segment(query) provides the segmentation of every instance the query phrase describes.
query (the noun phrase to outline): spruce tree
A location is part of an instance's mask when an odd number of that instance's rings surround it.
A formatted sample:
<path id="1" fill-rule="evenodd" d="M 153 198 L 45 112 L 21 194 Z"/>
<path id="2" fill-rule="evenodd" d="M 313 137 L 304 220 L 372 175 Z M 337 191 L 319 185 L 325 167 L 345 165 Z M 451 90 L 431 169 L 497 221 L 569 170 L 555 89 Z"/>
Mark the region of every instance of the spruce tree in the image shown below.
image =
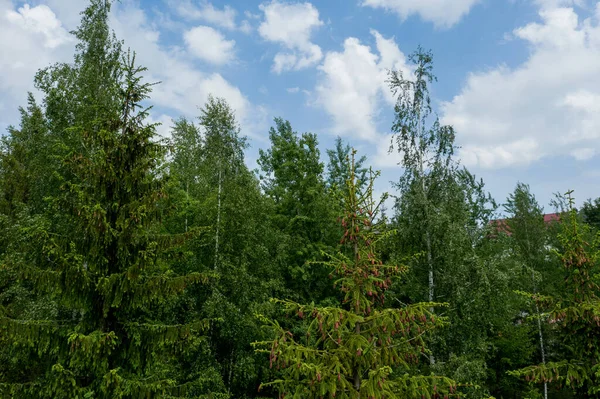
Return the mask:
<path id="1" fill-rule="evenodd" d="M 48 133 L 48 128 L 42 108 L 37 104 L 32 94 L 28 93 L 28 108 L 20 108 L 21 120 L 19 128 L 9 127 L 7 136 L 1 137 L 0 146 L 0 213 L 13 218 L 22 206 L 27 206 L 34 213 L 40 212 L 45 205 L 43 199 L 50 191 L 49 185 L 51 180 L 51 168 L 47 168 L 51 162 L 51 142 Z"/>
<path id="2" fill-rule="evenodd" d="M 563 217 L 563 229 L 559 236 L 562 248 L 556 252 L 563 264 L 565 275 L 565 293 L 556 298 L 531 293 L 531 298 L 537 303 L 549 306 L 547 320 L 559 336 L 558 359 L 535 365 L 511 372 L 513 375 L 521 377 L 532 383 L 546 383 L 572 390 L 578 398 L 592 398 L 600 396 L 600 350 L 597 339 L 600 335 L 600 287 L 597 282 L 598 270 L 600 259 L 600 235 L 596 235 L 594 241 L 590 240 L 589 226 L 581 223 L 573 206 L 574 202 L 570 191 L 567 195 L 570 209 Z"/>
<path id="3" fill-rule="evenodd" d="M 287 300 L 275 300 L 287 315 L 305 320 L 306 337 L 294 335 L 278 322 L 262 317 L 274 330 L 276 339 L 254 344 L 269 355 L 271 366 L 278 370 L 278 379 L 262 384 L 261 388 L 275 388 L 280 397 L 305 398 L 431 398 L 455 396 L 456 384 L 446 377 L 419 375 L 416 366 L 426 352 L 425 338 L 432 330 L 445 324 L 444 318 L 435 316 L 430 309 L 441 304 L 431 303 L 417 303 L 399 308 L 386 308 L 384 304 L 386 291 L 395 279 L 406 272 L 406 267 L 384 264 L 377 256 L 377 246 L 385 236 L 384 225 L 378 215 L 381 203 L 373 199 L 373 173 L 362 192 L 356 178 L 353 152 L 350 165 L 344 214 L 339 218 L 344 231 L 338 252 L 330 255 L 324 265 L 332 269 L 331 275 L 343 298 L 341 306 L 324 307 L 313 304 L 306 305 Z"/>
<path id="4" fill-rule="evenodd" d="M 165 174 L 159 169 L 166 149 L 156 138 L 155 125 L 147 124 L 148 109 L 141 105 L 149 96 L 151 85 L 142 81 L 144 69 L 135 65 L 135 56 L 119 52 L 119 62 L 110 64 L 113 73 L 106 75 L 98 82 L 97 93 L 101 100 L 94 104 L 85 101 L 65 110 L 53 109 L 52 122 L 61 121 L 69 127 L 63 131 L 74 140 L 65 142 L 60 169 L 53 171 L 60 184 L 59 192 L 48 199 L 48 210 L 46 218 L 27 230 L 31 245 L 40 248 L 40 256 L 32 257 L 19 253 L 4 258 L 3 267 L 12 270 L 38 293 L 46 292 L 60 309 L 42 319 L 14 318 L 2 313 L 0 331 L 7 345 L 30 354 L 34 367 L 24 364 L 28 372 L 0 376 L 0 394 L 12 397 L 71 398 L 129 398 L 184 395 L 187 390 L 199 395 L 218 384 L 202 374 L 184 374 L 178 367 L 179 360 L 193 347 L 200 345 L 200 334 L 208 325 L 208 320 L 196 320 L 188 324 L 173 318 L 170 311 L 180 294 L 190 285 L 205 282 L 211 276 L 198 273 L 176 275 L 165 260 L 178 255 L 177 246 L 194 232 L 179 236 L 161 235 L 157 226 L 166 203 Z M 107 47 L 101 43 L 107 24 L 109 3 L 94 0 L 83 14 L 82 26 L 77 35 L 81 40 L 75 60 L 95 58 L 95 49 Z M 73 80 L 75 93 L 83 89 L 78 84 L 84 74 Z M 49 108 L 54 97 L 49 94 L 45 102 Z"/>

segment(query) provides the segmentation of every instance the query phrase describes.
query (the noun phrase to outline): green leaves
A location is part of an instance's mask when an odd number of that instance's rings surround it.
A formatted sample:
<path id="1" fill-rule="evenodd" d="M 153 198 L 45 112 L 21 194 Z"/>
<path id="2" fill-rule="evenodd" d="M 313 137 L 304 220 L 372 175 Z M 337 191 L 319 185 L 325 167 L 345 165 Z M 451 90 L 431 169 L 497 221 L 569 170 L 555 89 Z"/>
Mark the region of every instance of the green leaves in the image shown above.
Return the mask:
<path id="1" fill-rule="evenodd" d="M 433 329 L 447 324 L 445 318 L 435 316 L 430 309 L 443 304 L 421 303 L 405 306 L 399 309 L 383 307 L 386 292 L 394 278 L 407 270 L 403 267 L 385 265 L 378 258 L 375 246 L 385 227 L 378 218 L 380 203 L 373 200 L 373 172 L 362 193 L 356 181 L 354 155 L 349 165 L 344 214 L 339 220 L 344 232 L 340 244 L 340 251 L 323 264 L 329 266 L 336 279 L 335 284 L 342 293 L 342 306 L 303 305 L 287 300 L 271 300 L 283 308 L 284 314 L 302 319 L 305 337 L 295 336 L 278 322 L 261 317 L 271 328 L 276 338 L 272 341 L 255 342 L 254 346 L 262 353 L 268 353 L 271 368 L 277 369 L 280 378 L 260 386 L 274 388 L 283 396 L 311 398 L 323 397 L 356 398 L 405 398 L 436 397 L 441 394 L 453 395 L 456 383 L 446 378 L 414 375 L 414 367 L 427 352 L 424 339 Z"/>
<path id="2" fill-rule="evenodd" d="M 594 395 L 600 392 L 600 380 L 597 373 L 600 362 L 600 354 L 597 343 L 597 338 L 600 333 L 600 288 L 591 277 L 597 269 L 600 253 L 597 246 L 591 245 L 586 239 L 588 226 L 581 225 L 574 207 L 570 191 L 567 195 L 570 205 L 568 214 L 561 216 L 564 218 L 562 232 L 558 235 L 563 249 L 557 251 L 567 276 L 564 281 L 566 292 L 556 299 L 546 298 L 546 302 L 553 307 L 549 313 L 548 321 L 554 328 L 560 339 L 560 354 L 562 359 L 544 364 L 526 367 L 509 373 L 532 383 L 553 383 L 569 388 L 579 395 Z"/>
<path id="3" fill-rule="evenodd" d="M 323 249 L 330 251 L 338 239 L 338 228 L 335 224 L 339 203 L 331 191 L 327 190 L 323 174 L 324 166 L 320 159 L 317 136 L 311 133 L 299 134 L 293 130 L 290 122 L 276 117 L 275 124 L 269 131 L 271 146 L 268 150 L 260 150 L 258 163 L 261 168 L 260 176 L 262 188 L 274 207 L 270 218 L 277 229 L 282 253 L 287 288 L 295 292 L 305 300 L 323 300 L 332 294 L 329 287 L 324 283 L 327 271 L 322 268 L 311 268 L 310 262 L 317 259 Z"/>

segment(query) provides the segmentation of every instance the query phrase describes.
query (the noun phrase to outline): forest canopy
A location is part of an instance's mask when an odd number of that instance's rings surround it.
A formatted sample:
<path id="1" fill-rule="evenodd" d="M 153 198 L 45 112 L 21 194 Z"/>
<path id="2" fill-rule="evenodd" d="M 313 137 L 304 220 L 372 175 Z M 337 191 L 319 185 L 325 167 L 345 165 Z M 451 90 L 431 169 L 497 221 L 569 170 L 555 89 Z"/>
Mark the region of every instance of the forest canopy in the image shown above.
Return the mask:
<path id="1" fill-rule="evenodd" d="M 518 181 L 508 198 L 494 200 L 482 181 L 458 162 L 455 139 L 460 132 L 436 118 L 429 92 L 435 81 L 432 53 L 419 48 L 411 55 L 412 73 L 390 70 L 387 82 L 395 100 L 392 148 L 401 158 L 391 192 L 377 197 L 374 182 L 380 176 L 365 157 L 340 138 L 322 154 L 316 133 L 298 133 L 287 119 L 277 116 L 268 132 L 269 146 L 259 150 L 258 170 L 251 170 L 245 157 L 249 142 L 230 104 L 216 92 L 200 105 L 197 117 L 172 120 L 168 139 L 159 135 L 148 104 L 156 83 L 144 80 L 145 69 L 109 28 L 110 1 L 90 0 L 73 35 L 78 42 L 71 62 L 47 66 L 32 77 L 40 97 L 30 94 L 20 110 L 19 126 L 11 126 L 0 141 L 0 397 L 13 398 L 455 398 L 592 398 L 600 396 L 600 198 L 587 200 L 578 211 L 571 192 L 556 196 L 554 212 L 545 211 L 526 184 Z"/>

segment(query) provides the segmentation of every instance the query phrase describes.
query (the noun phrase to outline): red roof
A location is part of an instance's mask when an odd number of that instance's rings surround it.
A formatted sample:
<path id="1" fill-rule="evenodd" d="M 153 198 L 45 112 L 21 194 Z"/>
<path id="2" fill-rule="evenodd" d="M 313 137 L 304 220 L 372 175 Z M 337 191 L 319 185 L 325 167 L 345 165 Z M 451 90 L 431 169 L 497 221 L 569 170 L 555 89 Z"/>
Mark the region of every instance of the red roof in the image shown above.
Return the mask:
<path id="1" fill-rule="evenodd" d="M 492 220 L 488 224 L 495 228 L 496 232 L 501 232 L 506 234 L 510 236 L 512 234 L 509 227 L 508 223 L 508 219 L 498 219 Z M 553 222 L 558 222 L 560 219 L 560 213 L 552 213 L 543 215 L 544 223 L 548 225 Z"/>

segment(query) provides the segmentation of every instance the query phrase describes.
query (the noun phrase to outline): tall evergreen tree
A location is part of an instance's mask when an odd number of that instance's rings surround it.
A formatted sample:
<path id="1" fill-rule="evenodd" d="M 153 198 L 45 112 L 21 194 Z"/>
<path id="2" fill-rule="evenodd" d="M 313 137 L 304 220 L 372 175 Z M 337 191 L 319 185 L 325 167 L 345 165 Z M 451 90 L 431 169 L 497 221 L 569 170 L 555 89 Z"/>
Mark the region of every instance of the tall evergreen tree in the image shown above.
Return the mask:
<path id="1" fill-rule="evenodd" d="M 59 307 L 58 312 L 46 315 L 45 319 L 15 319 L 3 314 L 0 324 L 3 335 L 13 348 L 27 351 L 36 363 L 29 373 L 2 375 L 0 391 L 14 397 L 42 397 L 63 398 L 86 397 L 111 398 L 151 397 L 161 394 L 179 395 L 188 389 L 199 394 L 207 388 L 204 379 L 181 373 L 177 366 L 179 356 L 183 356 L 190 346 L 198 345 L 198 333 L 208 325 L 206 319 L 184 324 L 171 318 L 168 310 L 188 285 L 207 281 L 208 276 L 198 273 L 175 275 L 164 261 L 184 237 L 158 235 L 156 225 L 159 220 L 165 195 L 163 175 L 158 168 L 164 152 L 163 146 L 155 140 L 155 126 L 144 122 L 149 112 L 140 105 L 149 96 L 151 85 L 143 82 L 140 74 L 145 70 L 135 65 L 134 58 L 122 53 L 117 45 L 111 65 L 103 65 L 102 50 L 112 46 L 106 33 L 109 3 L 95 0 L 83 13 L 82 24 L 76 34 L 80 41 L 71 75 L 74 93 L 64 92 L 64 99 L 75 97 L 93 87 L 98 97 L 63 109 L 53 108 L 54 90 L 64 90 L 60 76 L 53 80 L 51 71 L 46 75 L 49 92 L 45 102 L 52 129 L 62 129 L 57 123 L 64 123 L 65 132 L 72 140 L 64 142 L 64 156 L 60 169 L 55 172 L 60 182 L 60 192 L 51 199 L 48 219 L 37 224 L 29 236 L 41 249 L 41 256 L 32 258 L 22 253 L 5 259 L 4 266 L 15 270 L 20 278 L 31 283 L 37 292 L 47 291 Z M 98 85 L 81 83 L 93 74 L 90 70 L 100 73 Z M 112 70 L 108 76 L 103 68 Z"/>
<path id="2" fill-rule="evenodd" d="M 68 148 L 72 148 L 82 144 L 77 134 L 71 128 L 76 124 L 91 132 L 98 128 L 96 121 L 105 118 L 117 118 L 122 104 L 122 94 L 117 86 L 107 83 L 119 80 L 123 73 L 121 66 L 123 54 L 123 43 L 118 40 L 108 25 L 108 21 L 112 0 L 91 0 L 89 5 L 82 13 L 79 27 L 72 33 L 78 41 L 73 63 L 59 63 L 40 70 L 35 77 L 35 85 L 44 95 L 44 106 L 49 128 L 56 139 Z"/>
<path id="3" fill-rule="evenodd" d="M 342 306 L 322 307 L 313 304 L 305 305 L 286 300 L 275 300 L 283 307 L 286 314 L 306 320 L 306 337 L 295 336 L 276 321 L 268 321 L 277 335 L 275 340 L 255 344 L 260 347 L 267 346 L 271 364 L 280 371 L 281 377 L 261 387 L 274 387 L 281 397 L 307 398 L 431 398 L 455 396 L 456 388 L 454 382 L 444 377 L 419 375 L 414 366 L 426 350 L 424 336 L 445 323 L 444 319 L 437 317 L 427 309 L 439 305 L 434 303 L 418 303 L 398 308 L 384 308 L 385 294 L 393 279 L 405 273 L 406 267 L 382 264 L 377 255 L 377 245 L 385 235 L 384 226 L 378 216 L 380 205 L 373 197 L 373 176 L 367 183 L 363 192 L 359 190 L 355 173 L 354 152 L 348 174 L 345 210 L 340 220 L 344 231 L 339 252 L 329 255 L 329 261 L 322 263 L 332 269 L 331 277 L 335 277 L 335 285 L 343 295 Z"/>

